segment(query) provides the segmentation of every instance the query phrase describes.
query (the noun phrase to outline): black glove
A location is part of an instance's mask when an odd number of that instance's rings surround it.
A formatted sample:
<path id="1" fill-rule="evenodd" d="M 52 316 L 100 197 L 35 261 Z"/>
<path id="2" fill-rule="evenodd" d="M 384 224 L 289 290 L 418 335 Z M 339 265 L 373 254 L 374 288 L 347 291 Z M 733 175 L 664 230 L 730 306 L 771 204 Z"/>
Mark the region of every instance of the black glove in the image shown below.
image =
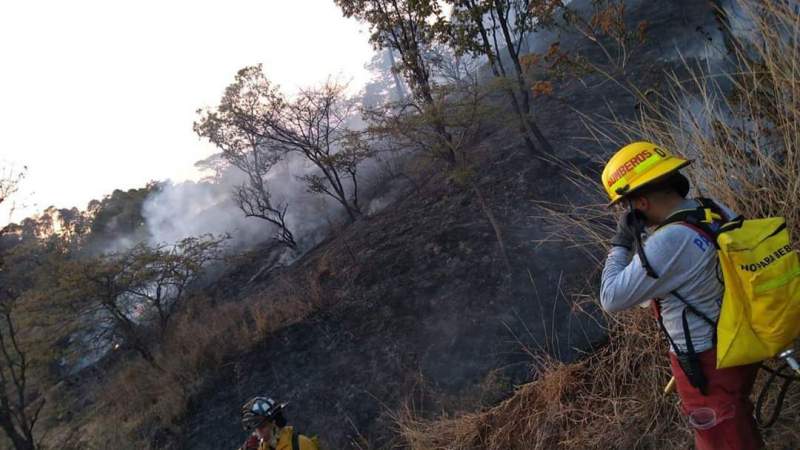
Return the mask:
<path id="1" fill-rule="evenodd" d="M 625 248 L 629 250 L 633 249 L 637 233 L 641 233 L 642 229 L 640 213 L 633 211 L 629 211 L 621 216 L 617 224 L 616 232 L 610 241 L 612 246 L 617 246 Z"/>

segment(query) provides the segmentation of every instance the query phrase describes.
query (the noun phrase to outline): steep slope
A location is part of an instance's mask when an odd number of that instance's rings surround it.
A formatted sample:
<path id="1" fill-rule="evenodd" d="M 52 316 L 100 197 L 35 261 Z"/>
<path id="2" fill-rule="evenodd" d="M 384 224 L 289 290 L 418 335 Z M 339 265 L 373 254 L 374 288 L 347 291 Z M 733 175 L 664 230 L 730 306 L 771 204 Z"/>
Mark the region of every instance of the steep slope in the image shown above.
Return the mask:
<path id="1" fill-rule="evenodd" d="M 513 133 L 498 132 L 473 152 L 481 162 L 477 178 L 505 233 L 513 273 L 506 274 L 493 233 L 470 190 L 442 177 L 434 177 L 382 212 L 353 224 L 336 237 L 323 243 L 278 275 L 298 280 L 312 275 L 320 285 L 320 308 L 309 319 L 279 331 L 210 380 L 203 395 L 197 396 L 186 423 L 187 434 L 179 439 L 187 449 L 235 448 L 245 436 L 238 425 L 238 407 L 246 397 L 263 392 L 290 402 L 289 417 L 300 430 L 320 434 L 331 448 L 377 448 L 392 444 L 391 415 L 406 399 L 414 398 L 422 412 L 470 407 L 497 400 L 530 375 L 530 359 L 523 349 L 541 344 L 563 360 L 575 358 L 604 338 L 599 326 L 591 317 L 576 311 L 565 292 L 592 280 L 594 264 L 580 250 L 555 243 L 539 243 L 549 232 L 536 201 L 581 201 L 584 195 L 568 182 L 565 167 L 539 162 L 519 145 Z M 555 96 L 537 101 L 537 121 L 563 157 L 588 171 L 596 168 L 572 150 L 605 152 L 612 150 L 589 145 L 575 110 L 588 114 L 605 113 L 608 107 L 623 118 L 635 113 L 633 98 L 613 83 L 599 83 L 600 75 L 585 77 L 590 89 L 575 81 L 557 84 Z M 714 26 L 709 3 L 684 0 L 673 2 L 633 2 L 632 24 L 647 19 L 653 32 L 641 59 L 629 66 L 628 78 L 656 83 L 665 69 L 675 68 L 673 37 L 678 36 L 689 46 L 704 38 L 696 30 Z M 597 53 L 591 43 L 569 35 L 566 40 L 590 54 Z M 239 301 L 251 301 L 270 286 L 269 278 Z"/>
<path id="2" fill-rule="evenodd" d="M 301 429 L 318 430 L 338 449 L 360 434 L 383 443 L 386 426 L 375 421 L 387 408 L 395 407 L 421 377 L 434 391 L 457 398 L 466 388 L 477 387 L 494 368 L 501 368 L 499 375 L 508 383 L 521 382 L 530 372 L 521 344 L 532 345 L 527 328 L 539 339 L 547 333 L 538 317 L 543 315 L 565 325 L 569 320 L 569 308 L 558 290 L 582 278 L 589 265 L 579 251 L 548 244 L 537 247 L 533 241 L 544 236 L 543 231 L 527 226 L 535 210 L 532 199 L 557 196 L 554 189 L 536 189 L 546 172 L 525 154 L 515 153 L 490 169 L 483 183 L 498 211 L 502 209 L 515 275 L 507 278 L 491 228 L 468 193 L 439 179 L 430 183 L 428 188 L 383 213 L 356 223 L 335 239 L 317 248 L 289 271 L 305 274 L 319 274 L 324 308 L 308 320 L 277 333 L 219 377 L 196 406 L 198 413 L 191 422 L 190 448 L 219 448 L 234 446 L 240 435 L 235 410 L 244 397 L 264 391 L 291 401 L 293 415 Z M 571 347 L 587 348 L 587 337 L 599 338 L 598 330 L 576 318 L 570 326 L 557 326 L 558 340 L 564 357 L 572 356 Z M 521 165 L 534 169 L 510 176 Z M 570 273 L 563 273 L 561 267 L 570 267 Z M 534 275 L 535 286 L 529 278 L 528 271 Z"/>

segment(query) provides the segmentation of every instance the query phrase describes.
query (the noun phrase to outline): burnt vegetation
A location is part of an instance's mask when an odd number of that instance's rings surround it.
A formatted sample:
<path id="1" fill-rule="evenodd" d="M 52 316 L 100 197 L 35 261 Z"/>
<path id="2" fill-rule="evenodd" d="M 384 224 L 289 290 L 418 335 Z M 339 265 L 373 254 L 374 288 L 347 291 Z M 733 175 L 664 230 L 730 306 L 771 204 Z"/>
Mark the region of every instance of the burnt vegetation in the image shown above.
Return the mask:
<path id="1" fill-rule="evenodd" d="M 614 220 L 596 183 L 603 159 L 627 140 L 650 139 L 698 160 L 692 177 L 699 189 L 750 217 L 782 214 L 798 236 L 800 184 L 797 85 L 799 15 L 785 2 L 659 2 L 524 0 L 333 0 L 345 16 L 365 24 L 377 55 L 369 66 L 375 76 L 359 94 L 333 78 L 289 96 L 259 64 L 239 70 L 215 107 L 199 109 L 193 131 L 219 151 L 197 165 L 214 173 L 202 182 L 179 188 L 159 181 L 128 191 L 117 191 L 80 209 L 47 208 L 39 215 L 3 227 L 0 240 L 0 447 L 17 449 L 237 448 L 242 438 L 236 415 L 241 400 L 262 390 L 291 401 L 290 418 L 301 430 L 319 434 L 330 448 L 487 449 L 686 448 L 690 433 L 673 398 L 660 394 L 669 372 L 665 346 L 644 310 L 608 317 L 596 308 L 597 273 Z M 229 202 L 245 232 L 193 234 L 152 218 L 155 201 L 176 188 L 214 193 L 212 205 L 186 220 L 212 221 Z M 800 393 L 793 389 L 782 417 L 765 435 L 771 444 L 797 447 Z M 0 202 L 12 202 L 25 176 L 5 169 L 0 172 Z"/>

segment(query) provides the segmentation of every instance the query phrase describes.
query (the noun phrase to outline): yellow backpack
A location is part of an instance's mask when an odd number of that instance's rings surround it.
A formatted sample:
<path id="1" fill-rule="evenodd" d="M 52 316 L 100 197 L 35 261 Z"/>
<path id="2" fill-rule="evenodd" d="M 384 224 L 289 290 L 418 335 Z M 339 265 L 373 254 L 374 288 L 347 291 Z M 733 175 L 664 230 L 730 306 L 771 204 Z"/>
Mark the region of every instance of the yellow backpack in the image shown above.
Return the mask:
<path id="1" fill-rule="evenodd" d="M 721 368 L 747 364 L 771 358 L 791 346 L 800 333 L 800 261 L 796 252 L 791 247 L 789 234 L 783 217 L 735 221 L 723 226 L 717 238 L 725 289 L 720 317 L 717 325 L 718 343 L 717 366 Z"/>
<path id="2" fill-rule="evenodd" d="M 308 437 L 306 436 L 308 445 L 301 445 L 300 434 L 292 429 L 292 450 L 321 450 L 321 446 L 319 438 L 315 436 Z"/>
<path id="3" fill-rule="evenodd" d="M 800 334 L 800 260 L 797 253 L 791 246 L 789 233 L 783 218 L 777 217 L 747 220 L 738 218 L 725 222 L 720 209 L 710 199 L 698 199 L 702 206 L 695 210 L 680 211 L 669 218 L 667 223 L 682 222 L 709 235 L 716 244 L 725 288 L 717 327 L 717 367 L 722 368 L 749 364 L 772 358 L 791 346 Z"/>

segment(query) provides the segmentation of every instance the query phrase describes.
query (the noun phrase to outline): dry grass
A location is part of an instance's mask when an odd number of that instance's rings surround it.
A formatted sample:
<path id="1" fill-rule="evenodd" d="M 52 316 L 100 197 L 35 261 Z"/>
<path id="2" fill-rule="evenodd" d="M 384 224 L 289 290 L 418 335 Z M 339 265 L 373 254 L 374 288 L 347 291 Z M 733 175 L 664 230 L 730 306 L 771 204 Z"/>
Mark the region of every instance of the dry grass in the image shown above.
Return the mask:
<path id="1" fill-rule="evenodd" d="M 738 50 L 716 68 L 687 65 L 684 76 L 671 75 L 669 89 L 653 93 L 630 88 L 639 97 L 643 108 L 636 121 L 587 122 L 597 141 L 613 150 L 633 140 L 649 140 L 695 159 L 690 175 L 700 194 L 717 199 L 749 217 L 784 215 L 795 236 L 800 236 L 800 110 L 800 18 L 789 3 L 742 0 L 738 10 L 753 21 L 752 29 L 734 46 Z M 638 309 L 608 318 L 609 344 L 584 360 L 566 365 L 542 356 L 536 361 L 537 375 L 533 381 L 521 387 L 506 401 L 483 411 L 426 419 L 408 405 L 396 414 L 397 431 L 408 448 L 421 450 L 514 449 L 683 449 L 690 445 L 690 431 L 677 411 L 677 395 L 664 396 L 661 391 L 669 376 L 666 348 L 649 311 Z M 602 249 L 614 223 L 600 190 L 598 174 L 575 170 L 570 179 L 597 199 L 595 205 L 543 204 L 543 218 L 555 224 L 551 238 L 585 249 L 601 265 Z M 764 433 L 768 449 L 800 448 L 800 390 L 796 385 L 790 390 L 780 421 Z M 763 372 L 755 392 L 763 385 Z M 609 155 L 595 155 L 599 161 Z"/>
<path id="2" fill-rule="evenodd" d="M 129 361 L 113 374 L 104 386 L 94 417 L 89 423 L 86 432 L 78 436 L 80 442 L 76 448 L 157 448 L 158 436 L 179 435 L 181 423 L 193 394 L 201 388 L 203 382 L 241 354 L 274 332 L 302 320 L 318 308 L 322 299 L 319 275 L 326 274 L 328 262 L 324 257 L 314 270 L 308 270 L 300 281 L 282 277 L 270 286 L 270 290 L 242 301 L 214 305 L 202 299 L 195 299 L 195 304 L 205 304 L 181 315 L 172 331 L 156 354 L 157 369 L 140 359 Z"/>
<path id="3" fill-rule="evenodd" d="M 605 133 L 602 127 L 593 127 L 597 135 L 619 144 L 642 139 L 653 141 L 696 160 L 689 173 L 700 193 L 717 199 L 750 217 L 784 215 L 796 234 L 800 229 L 800 208 L 797 203 L 800 193 L 800 60 L 800 17 L 787 2 L 744 0 L 739 3 L 742 14 L 753 21 L 752 29 L 739 40 L 736 53 L 714 67 L 686 64 L 684 75 L 671 74 L 669 89 L 659 92 L 649 91 L 646 96 L 636 89 L 643 111 L 636 122 L 613 122 L 614 133 Z"/>
<path id="4" fill-rule="evenodd" d="M 658 337 L 649 311 L 639 310 L 621 316 L 609 324 L 610 338 L 607 346 L 578 363 L 564 364 L 547 357 L 536 358 L 537 379 L 522 386 L 507 400 L 485 411 L 429 420 L 421 419 L 412 408 L 407 406 L 397 416 L 398 431 L 409 448 L 437 450 L 509 449 L 666 448 L 683 448 L 687 434 L 675 407 L 676 398 L 663 396 L 662 389 L 669 377 L 665 346 Z"/>

